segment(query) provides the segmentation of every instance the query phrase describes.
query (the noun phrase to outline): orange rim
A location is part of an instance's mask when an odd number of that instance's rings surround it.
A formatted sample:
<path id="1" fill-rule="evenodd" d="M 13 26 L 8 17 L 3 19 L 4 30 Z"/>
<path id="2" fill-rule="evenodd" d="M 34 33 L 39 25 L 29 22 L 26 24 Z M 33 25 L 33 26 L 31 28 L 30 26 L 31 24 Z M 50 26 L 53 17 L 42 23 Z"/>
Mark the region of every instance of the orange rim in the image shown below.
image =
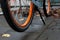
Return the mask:
<path id="1" fill-rule="evenodd" d="M 10 10 L 10 6 L 8 5 L 9 10 L 10 12 L 10 16 L 12 19 L 13 23 L 17 25 L 18 27 L 22 28 L 26 28 L 26 27 L 30 21 L 31 17 L 32 17 L 33 7 L 33 3 L 31 1 L 30 5 L 29 14 L 26 20 L 23 24 L 18 23 L 18 22 L 13 16 L 12 12 Z M 8 3 L 8 0 L 7 1 Z"/>
<path id="2" fill-rule="evenodd" d="M 51 3 L 50 5 L 50 0 L 48 0 L 48 4 L 47 13 L 51 12 L 50 11 L 50 7 Z"/>

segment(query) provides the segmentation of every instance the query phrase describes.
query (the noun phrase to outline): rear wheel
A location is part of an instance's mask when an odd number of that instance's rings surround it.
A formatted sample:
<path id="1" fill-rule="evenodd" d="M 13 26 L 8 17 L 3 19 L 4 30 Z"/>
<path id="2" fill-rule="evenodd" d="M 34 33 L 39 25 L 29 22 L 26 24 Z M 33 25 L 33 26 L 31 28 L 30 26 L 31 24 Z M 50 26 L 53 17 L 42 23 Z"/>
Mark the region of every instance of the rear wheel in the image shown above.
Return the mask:
<path id="1" fill-rule="evenodd" d="M 11 27 L 12 28 L 16 31 L 21 32 L 25 31 L 27 29 L 31 23 L 33 18 L 33 3 L 30 1 L 26 0 L 22 0 L 18 1 L 21 2 L 18 4 L 20 4 L 17 8 L 16 4 L 16 0 L 15 3 L 15 5 L 13 6 L 11 6 L 10 2 L 11 4 L 10 0 L 2 0 L 1 2 L 1 6 L 5 17 L 8 23 Z M 29 3 L 29 4 L 28 5 L 28 3 Z M 27 16 L 26 17 L 26 15 L 27 15 Z"/>
<path id="2" fill-rule="evenodd" d="M 45 1 L 47 0 L 43 0 L 43 10 L 46 17 L 48 17 L 50 13 L 50 8 L 51 10 L 50 5 L 50 0 Z M 46 4 L 47 2 L 47 6 L 46 8 Z"/>

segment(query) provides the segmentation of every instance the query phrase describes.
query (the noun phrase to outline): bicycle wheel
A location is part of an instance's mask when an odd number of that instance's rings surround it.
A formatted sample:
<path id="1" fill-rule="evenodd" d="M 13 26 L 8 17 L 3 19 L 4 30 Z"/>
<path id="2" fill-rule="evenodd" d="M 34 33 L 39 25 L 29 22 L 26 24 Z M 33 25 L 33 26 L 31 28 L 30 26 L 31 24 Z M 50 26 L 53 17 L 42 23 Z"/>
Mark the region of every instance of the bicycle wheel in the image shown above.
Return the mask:
<path id="1" fill-rule="evenodd" d="M 20 1 L 19 5 L 20 4 L 17 9 L 16 6 L 17 8 L 16 4 L 13 6 L 10 5 L 10 0 L 1 0 L 1 7 L 5 17 L 7 21 L 11 28 L 18 32 L 22 32 L 26 30 L 28 28 L 32 21 L 33 17 L 33 3 L 31 1 L 25 0 L 20 0 L 19 3 Z M 26 17 L 22 15 L 27 14 L 27 16 Z M 16 2 L 16 1 L 15 0 L 15 2 Z M 12 11 L 13 11 L 13 12 L 12 13 Z"/>
<path id="2" fill-rule="evenodd" d="M 50 12 L 50 8 L 51 10 L 50 5 L 50 0 L 45 1 L 47 0 L 43 0 L 43 10 L 46 17 L 48 17 Z M 46 5 L 47 3 L 47 7 Z"/>

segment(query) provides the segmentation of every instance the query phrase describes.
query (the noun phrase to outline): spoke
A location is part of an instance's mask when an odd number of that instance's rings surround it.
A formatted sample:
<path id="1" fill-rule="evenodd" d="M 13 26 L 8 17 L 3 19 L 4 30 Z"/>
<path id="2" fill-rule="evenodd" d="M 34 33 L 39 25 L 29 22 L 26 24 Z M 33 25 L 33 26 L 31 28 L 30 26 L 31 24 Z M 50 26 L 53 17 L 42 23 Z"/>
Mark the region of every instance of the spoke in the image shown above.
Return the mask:
<path id="1" fill-rule="evenodd" d="M 13 10 L 13 14 L 12 14 L 14 19 L 18 21 L 19 25 L 21 22 L 23 24 L 26 20 L 28 17 L 24 17 L 28 14 L 29 10 L 29 5 L 31 4 L 27 3 L 30 1 L 26 0 L 19 0 L 19 2 L 20 4 L 18 9 L 16 9 L 17 7 L 16 8 L 17 5 L 15 0 L 14 2 L 15 4 L 12 9 L 11 7 L 10 8 L 11 10 L 12 12 Z M 9 6 L 10 6 L 12 5 L 9 4 Z M 26 15 L 25 16 L 25 14 L 26 14 Z"/>

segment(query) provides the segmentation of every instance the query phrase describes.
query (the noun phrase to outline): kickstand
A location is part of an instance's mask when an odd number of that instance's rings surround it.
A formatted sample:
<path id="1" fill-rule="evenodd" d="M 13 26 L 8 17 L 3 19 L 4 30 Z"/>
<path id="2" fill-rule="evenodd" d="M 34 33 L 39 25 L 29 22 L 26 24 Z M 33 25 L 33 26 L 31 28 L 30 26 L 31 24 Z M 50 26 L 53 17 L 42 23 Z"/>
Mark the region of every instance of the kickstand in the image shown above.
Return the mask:
<path id="1" fill-rule="evenodd" d="M 45 22 L 42 16 L 42 15 L 38 9 L 38 11 L 39 13 L 42 21 L 45 26 Z"/>
<path id="2" fill-rule="evenodd" d="M 41 13 L 40 12 L 37 6 L 35 4 L 34 9 L 34 10 L 39 12 L 41 19 L 44 25 L 46 24 L 43 18 Z"/>

